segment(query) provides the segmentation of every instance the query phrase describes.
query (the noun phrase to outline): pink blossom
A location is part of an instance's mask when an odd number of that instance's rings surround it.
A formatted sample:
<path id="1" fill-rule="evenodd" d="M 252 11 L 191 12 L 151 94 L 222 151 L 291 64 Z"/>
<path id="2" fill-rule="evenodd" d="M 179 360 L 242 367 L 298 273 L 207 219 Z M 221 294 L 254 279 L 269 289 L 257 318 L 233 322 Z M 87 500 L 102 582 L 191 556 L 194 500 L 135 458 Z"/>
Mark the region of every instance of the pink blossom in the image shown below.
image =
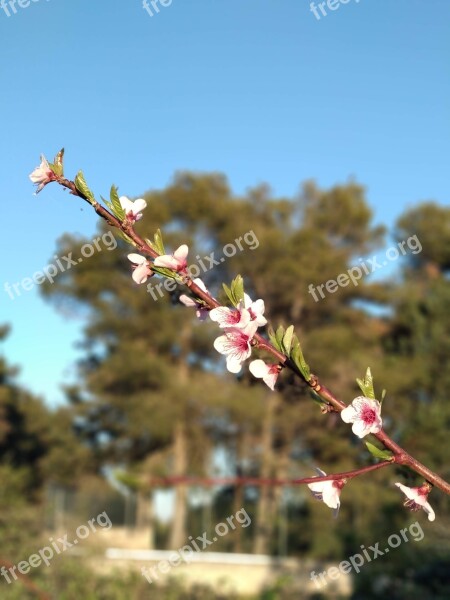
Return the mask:
<path id="1" fill-rule="evenodd" d="M 426 483 L 420 487 L 410 488 L 398 482 L 394 484 L 406 495 L 407 499 L 403 504 L 412 511 L 416 511 L 422 509 L 428 514 L 428 520 L 433 521 L 435 520 L 435 512 L 427 500 L 431 488 L 430 484 Z"/>
<path id="2" fill-rule="evenodd" d="M 258 378 L 262 378 L 268 387 L 273 390 L 277 379 L 280 372 L 280 368 L 278 364 L 266 364 L 262 359 L 258 359 L 253 361 L 249 364 L 249 370 L 254 376 Z"/>
<path id="3" fill-rule="evenodd" d="M 308 484 L 308 487 L 316 499 L 322 501 L 329 507 L 334 509 L 334 516 L 337 516 L 340 506 L 340 494 L 347 480 L 328 480 L 326 481 L 322 481 L 315 483 Z M 316 467 L 316 470 L 319 474 L 319 476 L 326 476 L 326 473 Z"/>
<path id="4" fill-rule="evenodd" d="M 214 348 L 220 353 L 226 355 L 227 369 L 234 374 L 240 372 L 243 363 L 251 354 L 251 342 L 257 330 L 257 324 L 251 322 L 244 329 L 233 328 L 225 329 L 225 333 L 214 341 Z"/>
<path id="5" fill-rule="evenodd" d="M 198 319 L 202 321 L 206 319 L 208 315 L 208 310 L 204 304 L 195 299 L 183 294 L 179 299 L 181 303 L 188 307 L 192 307 L 196 308 L 196 315 Z M 200 278 L 193 279 L 193 282 L 204 291 L 207 292 L 207 289 L 204 283 Z"/>
<path id="6" fill-rule="evenodd" d="M 262 316 L 264 312 L 264 304 L 263 300 L 258 300 L 254 303 L 246 293 L 243 301 L 239 302 L 236 309 L 221 306 L 210 310 L 210 316 L 211 320 L 218 323 L 221 328 L 243 328 L 247 326 L 249 322 L 254 321 L 258 327 L 266 324 L 267 320 Z"/>
<path id="7" fill-rule="evenodd" d="M 221 328 L 231 328 L 235 327 L 240 329 L 245 327 L 250 323 L 251 319 L 250 312 L 246 309 L 238 306 L 238 310 L 231 309 L 227 307 L 220 306 L 211 310 L 209 314 L 212 321 L 217 322 Z"/>
<path id="8" fill-rule="evenodd" d="M 141 284 L 145 282 L 153 273 L 150 267 L 149 261 L 144 257 L 136 253 L 132 253 L 127 256 L 131 263 L 133 263 L 133 269 L 132 278 L 137 284 Z"/>
<path id="9" fill-rule="evenodd" d="M 344 422 L 349 423 L 353 423 L 352 430 L 354 434 L 361 438 L 371 433 L 378 433 L 382 427 L 382 420 L 380 415 L 381 411 L 381 405 L 378 401 L 363 396 L 359 396 L 353 400 L 351 404 L 341 411 L 341 417 Z"/>
<path id="10" fill-rule="evenodd" d="M 56 180 L 56 176 L 51 169 L 46 159 L 42 154 L 41 158 L 41 162 L 39 166 L 35 168 L 29 176 L 30 180 L 35 184 L 38 185 L 35 194 L 39 193 L 49 182 Z"/>
<path id="11" fill-rule="evenodd" d="M 248 310 L 250 314 L 251 320 L 256 322 L 259 326 L 263 326 L 267 324 L 267 319 L 263 316 L 265 309 L 265 305 L 263 300 L 259 299 L 254 302 L 251 299 L 247 294 L 244 294 L 244 302 L 243 304 L 244 308 Z"/>
<path id="12" fill-rule="evenodd" d="M 160 267 L 164 267 L 178 272 L 186 270 L 187 264 L 186 260 L 188 253 L 188 247 L 186 244 L 182 244 L 172 255 L 162 255 L 158 257 L 154 260 L 154 265 Z"/>
<path id="13" fill-rule="evenodd" d="M 119 199 L 121 205 L 125 212 L 125 215 L 128 221 L 132 223 L 141 219 L 143 215 L 141 211 L 145 209 L 147 205 L 146 201 L 143 199 L 137 199 L 134 201 L 132 201 L 125 196 L 121 196 Z"/>

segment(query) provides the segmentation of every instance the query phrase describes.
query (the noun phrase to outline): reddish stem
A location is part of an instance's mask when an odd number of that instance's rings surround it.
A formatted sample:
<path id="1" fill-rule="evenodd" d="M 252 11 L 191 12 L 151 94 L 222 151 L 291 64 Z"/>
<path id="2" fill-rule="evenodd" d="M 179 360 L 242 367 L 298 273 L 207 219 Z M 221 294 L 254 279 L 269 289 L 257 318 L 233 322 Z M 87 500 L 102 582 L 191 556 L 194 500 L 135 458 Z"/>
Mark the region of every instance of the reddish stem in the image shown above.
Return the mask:
<path id="1" fill-rule="evenodd" d="M 332 474 L 324 476 L 315 476 L 298 479 L 255 478 L 249 477 L 228 477 L 218 478 L 196 477 L 180 476 L 153 478 L 150 481 L 151 484 L 167 484 L 174 485 L 183 484 L 213 486 L 214 485 L 243 485 L 266 486 L 280 486 L 306 484 L 324 481 L 337 480 L 347 480 L 384 467 L 392 464 L 392 461 L 383 461 L 376 464 L 345 472 Z"/>

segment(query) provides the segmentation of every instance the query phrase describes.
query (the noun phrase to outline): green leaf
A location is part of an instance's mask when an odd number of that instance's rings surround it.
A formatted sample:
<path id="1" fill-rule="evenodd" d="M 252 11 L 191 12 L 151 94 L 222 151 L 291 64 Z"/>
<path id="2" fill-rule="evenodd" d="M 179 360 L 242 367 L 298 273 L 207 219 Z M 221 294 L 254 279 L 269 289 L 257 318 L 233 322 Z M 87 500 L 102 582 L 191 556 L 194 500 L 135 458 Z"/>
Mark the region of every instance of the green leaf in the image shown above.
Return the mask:
<path id="1" fill-rule="evenodd" d="M 154 248 L 160 255 L 164 255 L 166 254 L 163 242 L 162 235 L 160 229 L 158 229 L 156 233 L 154 235 Z"/>
<path id="2" fill-rule="evenodd" d="M 112 213 L 113 211 L 113 207 L 111 203 L 112 202 L 107 201 L 104 197 L 100 195 L 100 197 L 103 203 L 109 208 Z"/>
<path id="3" fill-rule="evenodd" d="M 58 177 L 62 177 L 64 173 L 63 164 L 64 148 L 62 148 L 56 155 L 53 163 L 49 163 L 49 165 L 51 169 Z"/>
<path id="4" fill-rule="evenodd" d="M 288 356 L 290 355 L 291 346 L 294 333 L 294 326 L 292 325 L 287 328 L 285 333 L 283 337 L 283 346 L 285 351 Z"/>
<path id="5" fill-rule="evenodd" d="M 152 241 L 148 238 L 144 238 L 144 240 L 153 250 L 157 251 L 154 245 L 154 242 Z"/>
<path id="6" fill-rule="evenodd" d="M 386 395 L 387 392 L 386 389 L 383 389 L 381 395 L 380 404 L 382 404 Z"/>
<path id="7" fill-rule="evenodd" d="M 283 347 L 283 339 L 285 331 L 283 327 L 283 326 L 280 325 L 277 329 L 275 334 L 278 346 L 282 349 Z"/>
<path id="8" fill-rule="evenodd" d="M 243 279 L 239 274 L 231 283 L 231 287 L 226 286 L 226 284 L 222 284 L 224 290 L 232 305 L 236 307 L 239 303 L 244 300 L 244 284 Z"/>
<path id="9" fill-rule="evenodd" d="M 311 377 L 310 369 L 304 358 L 300 343 L 297 337 L 298 336 L 294 336 L 293 342 L 293 346 L 290 357 L 299 370 L 302 374 L 306 381 L 310 381 Z"/>
<path id="10" fill-rule="evenodd" d="M 365 444 L 370 453 L 375 457 L 378 458 L 385 460 L 389 460 L 393 459 L 393 455 L 390 451 L 384 450 L 382 450 L 377 447 L 369 442 L 365 442 Z"/>
<path id="11" fill-rule="evenodd" d="M 112 184 L 110 192 L 110 198 L 112 206 L 112 211 L 115 216 L 121 221 L 125 218 L 126 214 L 120 203 L 120 202 L 116 186 Z"/>
<path id="12" fill-rule="evenodd" d="M 84 195 L 89 201 L 92 205 L 95 201 L 95 197 L 93 193 L 88 186 L 85 180 L 83 172 L 80 170 L 77 174 L 74 181 L 76 189 Z"/>
<path id="13" fill-rule="evenodd" d="M 371 399 L 376 399 L 374 390 L 373 379 L 371 372 L 370 367 L 368 367 L 365 375 L 364 380 L 356 379 L 358 385 L 362 391 L 364 396 Z"/>
<path id="14" fill-rule="evenodd" d="M 118 236 L 131 245 L 132 245 L 137 248 L 137 244 L 128 236 L 122 231 L 118 229 L 115 232 Z"/>
<path id="15" fill-rule="evenodd" d="M 272 327 L 271 328 L 270 324 L 267 331 L 269 339 L 272 345 L 279 350 L 280 350 L 277 339 L 276 338 L 275 333 Z"/>
<path id="16" fill-rule="evenodd" d="M 183 283 L 183 278 L 177 273 L 167 268 L 163 267 L 157 267 L 151 264 L 151 268 L 154 273 L 159 274 L 167 278 L 173 279 L 179 283 Z"/>
<path id="17" fill-rule="evenodd" d="M 241 275 L 237 275 L 235 279 L 232 281 L 231 288 L 234 297 L 236 302 L 235 306 L 236 305 L 240 302 L 244 300 L 244 283 L 243 279 Z"/>
<path id="18" fill-rule="evenodd" d="M 231 289 L 224 283 L 222 285 L 224 290 L 232 305 L 235 305 L 235 300 L 232 293 Z"/>

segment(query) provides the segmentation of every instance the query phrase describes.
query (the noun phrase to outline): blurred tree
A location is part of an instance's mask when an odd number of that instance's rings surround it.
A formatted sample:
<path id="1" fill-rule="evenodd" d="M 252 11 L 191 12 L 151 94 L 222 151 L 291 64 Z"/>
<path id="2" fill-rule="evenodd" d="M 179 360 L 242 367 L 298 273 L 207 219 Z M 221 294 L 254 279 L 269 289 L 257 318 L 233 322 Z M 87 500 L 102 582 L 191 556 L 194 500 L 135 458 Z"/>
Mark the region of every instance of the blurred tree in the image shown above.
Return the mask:
<path id="1" fill-rule="evenodd" d="M 0 462 L 26 474 L 28 494 L 30 498 L 40 491 L 44 482 L 51 480 L 63 484 L 72 484 L 79 474 L 88 469 L 89 450 L 82 447 L 73 432 L 72 417 L 64 407 L 51 412 L 41 400 L 15 383 L 16 369 L 8 365 L 5 358 L 1 355 L 0 360 Z M 0 342 L 8 335 L 8 327 L 3 326 L 0 331 Z"/>
<path id="2" fill-rule="evenodd" d="M 384 337 L 385 359 L 389 374 L 389 390 L 395 399 L 395 415 L 402 415 L 402 419 L 396 419 L 397 436 L 412 453 L 422 457 L 423 461 L 447 479 L 450 475 L 448 458 L 443 450 L 447 444 L 450 421 L 450 408 L 447 396 L 450 385 L 448 362 L 450 355 L 450 322 L 447 309 L 450 305 L 450 208 L 427 203 L 408 210 L 398 221 L 395 236 L 397 243 L 407 241 L 412 248 L 405 257 L 400 279 L 392 288 L 392 301 L 393 313 L 389 330 Z M 436 500 L 442 504 L 446 499 L 436 494 Z M 411 473 L 411 480 L 417 479 Z"/>
<path id="3" fill-rule="evenodd" d="M 266 312 L 273 325 L 294 323 L 312 370 L 347 403 L 360 392 L 355 382 L 371 365 L 378 387 L 388 387 L 386 405 L 387 427 L 394 421 L 406 444 L 418 425 L 413 419 L 409 431 L 403 424 L 403 399 L 425 378 L 429 393 L 446 389 L 439 375 L 448 355 L 447 341 L 440 338 L 448 295 L 446 272 L 449 256 L 441 249 L 449 244 L 440 208 L 405 215 L 398 224 L 402 237 L 421 223 L 424 239 L 431 238 L 434 225 L 424 226 L 425 214 L 433 215 L 433 223 L 439 222 L 442 241 L 433 245 L 422 268 L 425 254 L 405 255 L 404 280 L 375 282 L 366 277 L 365 262 L 384 242 L 384 227 L 373 225 L 363 188 L 353 182 L 324 191 L 308 182 L 294 200 L 272 198 L 266 185 L 249 191 L 244 197 L 233 197 L 223 176 L 179 172 L 168 189 L 145 194 L 148 206 L 137 229 L 149 235 L 159 226 L 163 230 L 167 251 L 188 242 L 190 263 L 209 265 L 208 255 L 215 258 L 214 268 L 200 274 L 213 294 L 223 299 L 219 284 L 243 273 L 249 295 L 266 300 Z M 132 283 L 126 245 L 120 240 L 116 251 L 101 250 L 63 274 L 43 292 L 59 306 L 86 318 L 79 389 L 69 390 L 79 433 L 93 450 L 98 465 L 120 465 L 136 476 L 144 498 L 148 491 L 144 481 L 154 475 L 191 475 L 209 472 L 217 445 L 226 444 L 235 473 L 274 477 L 313 475 L 315 465 L 330 473 L 372 463 L 372 458 L 337 415 L 322 415 L 305 388 L 287 374 L 280 379 L 277 399 L 244 371 L 237 379 L 224 372 L 224 363 L 211 344 L 218 331 L 212 323 L 198 324 L 192 311 L 179 307 L 180 290 L 165 292 L 156 277 L 138 288 Z M 355 501 L 343 504 L 344 519 L 330 526 L 328 509 L 319 503 L 306 501 L 307 488 L 295 489 L 295 515 L 290 516 L 289 551 L 330 559 L 355 548 L 362 530 L 367 536 L 391 529 L 402 512 L 397 492 L 389 488 L 391 474 L 386 470 L 352 483 L 343 491 Z M 276 552 L 273 541 L 276 528 L 281 536 L 285 517 L 277 517 L 282 492 L 258 489 L 254 542 L 257 552 Z M 445 429 L 437 411 L 431 420 L 422 419 L 424 434 L 413 440 L 424 461 L 435 453 L 436 466 L 443 457 L 430 443 L 434 436 L 443 439 Z M 184 484 L 177 487 L 170 546 L 177 547 L 184 543 L 188 495 Z M 59 241 L 58 254 L 79 256 L 85 240 L 66 236 Z M 327 287 L 327 283 L 359 268 L 360 277 L 343 285 Z M 234 491 L 234 509 L 250 497 L 239 485 Z M 427 374 L 418 366 L 426 358 Z M 390 310 L 373 311 L 374 303 Z M 439 320 L 435 331 L 429 318 Z M 432 345 L 435 359 L 426 355 Z M 379 505 L 389 512 L 380 517 Z M 102 227 L 99 235 L 111 235 Z M 237 536 L 234 548 L 242 547 Z M 414 378 L 410 373 L 413 354 Z M 348 521 L 355 525 L 349 534 Z"/>

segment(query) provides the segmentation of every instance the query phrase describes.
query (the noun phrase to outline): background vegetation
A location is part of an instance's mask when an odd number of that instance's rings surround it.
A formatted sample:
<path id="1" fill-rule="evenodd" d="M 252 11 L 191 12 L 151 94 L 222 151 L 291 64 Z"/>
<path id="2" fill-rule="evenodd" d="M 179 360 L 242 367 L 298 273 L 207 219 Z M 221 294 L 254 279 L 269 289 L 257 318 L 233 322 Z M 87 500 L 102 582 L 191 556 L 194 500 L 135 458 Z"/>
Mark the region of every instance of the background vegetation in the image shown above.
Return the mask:
<path id="1" fill-rule="evenodd" d="M 420 543 L 405 543 L 389 556 L 367 565 L 354 580 L 354 598 L 449 598 L 448 498 L 435 491 L 429 497 L 438 517 L 430 524 L 423 513 L 407 513 L 394 481 L 416 486 L 418 479 L 401 469 L 387 469 L 356 479 L 343 490 L 340 517 L 333 521 L 330 510 L 311 498 L 306 487 L 217 486 L 209 489 L 211 503 L 198 501 L 199 491 L 182 484 L 176 487 L 174 517 L 169 525 L 154 517 L 155 477 L 226 474 L 240 476 L 286 478 L 312 475 L 317 465 L 329 473 L 370 464 L 373 459 L 337 416 L 323 416 L 303 386 L 284 373 L 274 394 L 244 371 L 237 379 L 224 371 L 224 360 L 211 346 L 218 329 L 211 323 L 198 323 L 193 312 L 179 304 L 180 289 L 155 302 L 145 287 L 132 284 L 126 244 L 120 240 L 117 250 L 98 252 L 42 289 L 53 306 L 85 320 L 78 386 L 66 386 L 67 405 L 51 410 L 42 399 L 16 385 L 15 370 L 4 357 L 0 363 L 0 529 L 2 558 L 16 564 L 44 545 L 55 522 L 54 502 L 59 493 L 72 500 L 65 508 L 78 525 L 105 508 L 118 525 L 124 522 L 113 487 L 131 491 L 134 503 L 128 517 L 136 527 L 149 530 L 149 545 L 170 548 L 182 547 L 189 535 L 214 524 L 244 506 L 252 518 L 252 527 L 222 539 L 213 550 L 278 554 L 339 562 L 418 519 L 426 535 Z M 295 325 L 312 371 L 346 403 L 359 393 L 355 381 L 370 365 L 378 390 L 388 389 L 383 407 L 386 428 L 397 441 L 447 480 L 450 476 L 448 456 L 450 326 L 447 314 L 450 298 L 450 209 L 431 202 L 419 204 L 403 214 L 392 232 L 374 223 L 362 186 L 352 183 L 322 191 L 309 181 L 296 198 L 273 198 L 265 185 L 249 191 L 245 197 L 234 197 L 223 175 L 178 173 L 169 188 L 146 194 L 148 207 L 137 229 L 149 237 L 160 226 L 168 248 L 188 242 L 191 262 L 214 251 L 220 257 L 223 246 L 252 230 L 260 243 L 257 249 L 242 251 L 202 276 L 211 292 L 220 296 L 220 283 L 242 273 L 251 297 L 264 299 L 271 324 Z M 48 568 L 36 569 L 31 579 L 56 598 L 144 598 L 150 588 L 140 575 L 106 577 L 94 574 L 88 557 L 59 558 Z M 315 303 L 307 286 L 323 284 L 384 249 L 415 234 L 423 251 L 405 255 L 355 286 L 342 287 Z M 182 592 L 178 582 L 163 588 L 152 587 L 152 598 L 232 598 L 204 587 Z M 57 242 L 56 254 L 78 256 L 85 241 L 66 234 Z M 20 582 L 10 587 L 0 580 L 0 594 L 7 600 L 27 598 Z M 281 583 L 260 598 L 298 598 L 300 593 Z M 103 509 L 94 504 L 101 496 Z"/>

